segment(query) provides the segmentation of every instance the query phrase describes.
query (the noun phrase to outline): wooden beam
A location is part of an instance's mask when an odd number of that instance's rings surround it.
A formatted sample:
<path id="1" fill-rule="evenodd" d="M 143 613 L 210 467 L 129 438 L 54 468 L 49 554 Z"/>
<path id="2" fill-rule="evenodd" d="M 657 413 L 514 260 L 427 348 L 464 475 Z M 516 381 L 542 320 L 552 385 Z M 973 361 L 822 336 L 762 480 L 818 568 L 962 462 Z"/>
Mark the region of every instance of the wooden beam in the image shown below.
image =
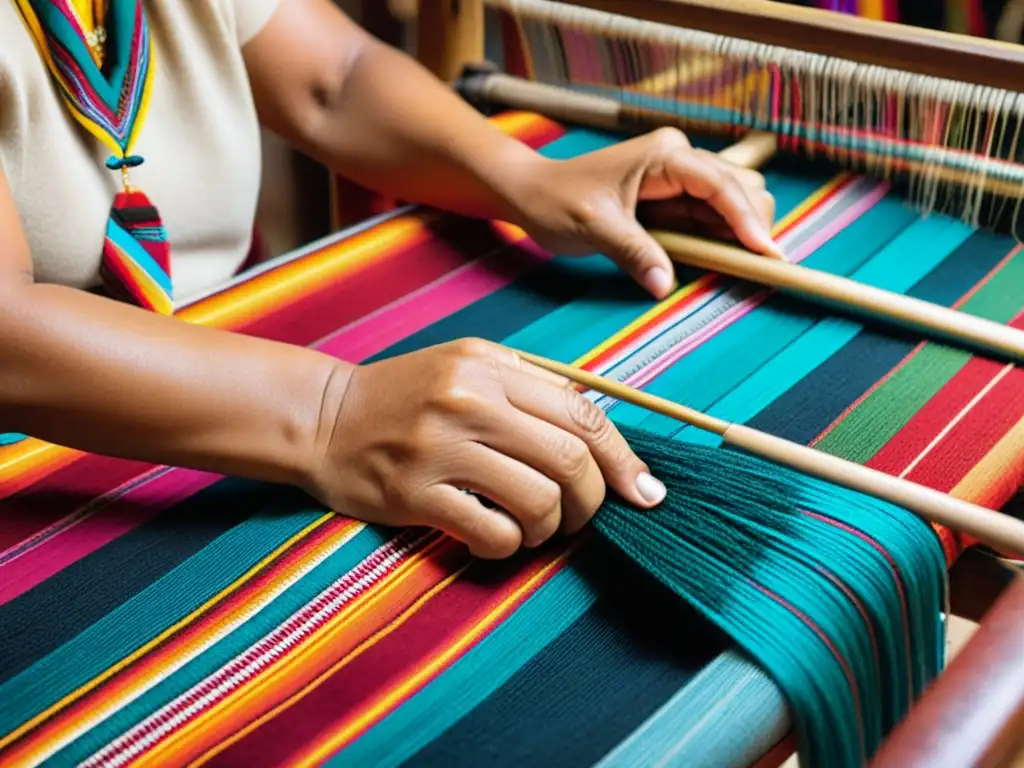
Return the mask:
<path id="1" fill-rule="evenodd" d="M 1017 92 L 1024 89 L 1024 46 L 862 18 L 838 13 L 762 0 L 574 0 L 566 5 L 579 6 L 644 20 L 864 63 L 925 75 Z"/>
<path id="2" fill-rule="evenodd" d="M 484 0 L 421 0 L 417 20 L 417 59 L 444 82 L 455 82 L 466 65 L 480 63 L 484 61 Z"/>
<path id="3" fill-rule="evenodd" d="M 1015 765 L 1024 744 L 1024 579 L 1018 579 L 1003 594 L 984 618 L 973 637 L 892 734 L 871 764 L 871 768 L 1003 768 Z"/>

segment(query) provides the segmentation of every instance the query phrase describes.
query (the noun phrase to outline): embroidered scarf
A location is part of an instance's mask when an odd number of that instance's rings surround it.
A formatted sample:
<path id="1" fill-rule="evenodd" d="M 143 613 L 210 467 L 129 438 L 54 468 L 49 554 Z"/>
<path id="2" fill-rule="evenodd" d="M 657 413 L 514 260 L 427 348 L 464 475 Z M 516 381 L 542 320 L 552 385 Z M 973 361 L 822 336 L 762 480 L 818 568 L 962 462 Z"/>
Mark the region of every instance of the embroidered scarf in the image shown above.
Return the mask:
<path id="1" fill-rule="evenodd" d="M 113 152 L 106 165 L 113 172 L 121 173 L 122 190 L 115 195 L 103 245 L 100 273 L 110 295 L 166 315 L 173 312 L 169 244 L 158 211 L 143 192 L 132 186 L 128 171 L 142 164 L 143 158 L 132 152 L 144 123 L 151 94 L 155 65 L 147 17 L 142 0 L 14 0 L 70 113 L 91 134 Z"/>

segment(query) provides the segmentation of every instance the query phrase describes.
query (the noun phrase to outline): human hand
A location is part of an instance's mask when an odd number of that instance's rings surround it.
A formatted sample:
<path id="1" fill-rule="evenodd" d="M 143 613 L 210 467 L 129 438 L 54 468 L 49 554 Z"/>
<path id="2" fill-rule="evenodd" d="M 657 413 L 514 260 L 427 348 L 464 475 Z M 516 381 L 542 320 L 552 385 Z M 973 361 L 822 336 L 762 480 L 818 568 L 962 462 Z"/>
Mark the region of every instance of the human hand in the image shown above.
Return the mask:
<path id="1" fill-rule="evenodd" d="M 606 496 L 606 483 L 626 500 L 642 508 L 654 507 L 665 495 L 664 486 L 652 477 L 601 409 L 560 378 L 523 361 L 509 349 L 481 340 L 461 340 L 353 369 L 339 404 L 326 408 L 312 492 L 333 508 L 363 520 L 397 526 L 435 527 L 466 543 L 475 555 L 486 558 L 505 558 L 523 546 L 536 547 L 558 532 L 575 533 L 589 521 Z M 466 490 L 478 494 L 502 508 L 491 509 Z"/>
<path id="2" fill-rule="evenodd" d="M 769 232 L 774 218 L 774 201 L 760 173 L 733 165 L 706 150 L 694 149 L 681 131 L 665 128 L 634 139 L 566 161 L 540 160 L 523 175 L 517 200 L 523 226 L 533 239 L 548 250 L 567 255 L 584 255 L 600 251 L 610 257 L 658 299 L 666 297 L 674 285 L 671 260 L 638 220 L 638 216 L 657 228 L 697 230 L 711 237 L 733 238 L 752 251 L 773 256 L 781 255 Z"/>

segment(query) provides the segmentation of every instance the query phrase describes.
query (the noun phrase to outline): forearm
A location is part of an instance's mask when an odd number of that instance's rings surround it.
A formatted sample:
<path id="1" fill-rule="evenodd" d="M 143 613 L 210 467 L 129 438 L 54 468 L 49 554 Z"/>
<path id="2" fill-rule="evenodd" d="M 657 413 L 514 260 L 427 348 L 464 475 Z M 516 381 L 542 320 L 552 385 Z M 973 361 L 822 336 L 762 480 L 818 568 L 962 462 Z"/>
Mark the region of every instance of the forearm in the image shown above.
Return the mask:
<path id="1" fill-rule="evenodd" d="M 376 42 L 365 44 L 353 61 L 338 91 L 324 99 L 303 140 L 305 150 L 339 173 L 369 188 L 406 201 L 428 204 L 467 215 L 516 221 L 520 209 L 515 198 L 534 167 L 545 160 L 516 139 L 503 134 L 411 58 Z"/>
<path id="2" fill-rule="evenodd" d="M 0 311 L 0 431 L 20 431 L 48 441 L 98 453 L 274 481 L 303 484 L 315 445 L 324 393 L 343 385 L 347 370 L 331 358 L 309 350 L 187 324 L 71 289 L 39 284 L 4 289 Z"/>

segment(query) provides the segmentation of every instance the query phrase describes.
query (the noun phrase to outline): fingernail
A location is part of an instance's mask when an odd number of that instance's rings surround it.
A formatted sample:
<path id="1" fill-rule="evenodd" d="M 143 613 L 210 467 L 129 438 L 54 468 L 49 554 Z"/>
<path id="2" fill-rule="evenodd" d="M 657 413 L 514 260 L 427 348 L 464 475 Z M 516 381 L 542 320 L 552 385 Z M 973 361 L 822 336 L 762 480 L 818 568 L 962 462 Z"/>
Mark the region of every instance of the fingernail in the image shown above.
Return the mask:
<path id="1" fill-rule="evenodd" d="M 642 282 L 646 289 L 657 297 L 661 297 L 668 293 L 672 288 L 673 284 L 673 279 L 669 272 L 664 267 L 656 266 L 651 268 L 644 274 Z"/>
<path id="2" fill-rule="evenodd" d="M 667 490 L 664 484 L 648 473 L 644 472 L 639 475 L 636 481 L 636 487 L 642 498 L 650 504 L 658 504 L 662 502 L 667 494 Z"/>

